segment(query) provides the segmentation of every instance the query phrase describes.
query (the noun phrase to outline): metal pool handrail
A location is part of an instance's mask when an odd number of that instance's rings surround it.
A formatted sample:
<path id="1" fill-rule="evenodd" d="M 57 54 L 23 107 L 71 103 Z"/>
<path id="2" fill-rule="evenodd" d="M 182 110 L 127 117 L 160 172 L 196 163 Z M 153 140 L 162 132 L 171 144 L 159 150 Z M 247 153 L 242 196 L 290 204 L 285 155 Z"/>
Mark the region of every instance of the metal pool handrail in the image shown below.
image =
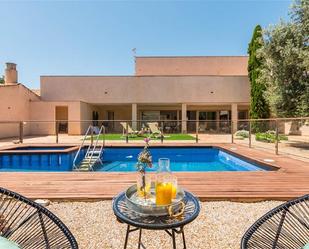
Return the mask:
<path id="1" fill-rule="evenodd" d="M 76 161 L 80 153 L 81 149 L 84 145 L 86 139 L 88 135 L 89 131 L 93 132 L 93 126 L 91 125 L 90 124 L 85 134 L 81 144 L 80 145 L 78 151 L 75 156 L 73 161 L 73 165 L 74 169 L 77 169 Z M 88 152 L 88 151 L 90 147 L 89 145 L 87 152 Z"/>
<path id="2" fill-rule="evenodd" d="M 100 135 L 102 132 L 103 130 L 103 134 L 102 145 L 100 149 L 99 155 L 99 159 L 100 159 L 102 151 L 104 147 L 105 143 L 105 128 L 103 124 L 100 128 L 99 132 L 97 136 L 96 141 L 92 150 L 91 156 L 89 161 L 92 162 L 93 156 L 93 155 L 98 144 L 98 142 L 100 139 Z M 90 165 L 91 170 L 93 170 L 93 165 Z"/>

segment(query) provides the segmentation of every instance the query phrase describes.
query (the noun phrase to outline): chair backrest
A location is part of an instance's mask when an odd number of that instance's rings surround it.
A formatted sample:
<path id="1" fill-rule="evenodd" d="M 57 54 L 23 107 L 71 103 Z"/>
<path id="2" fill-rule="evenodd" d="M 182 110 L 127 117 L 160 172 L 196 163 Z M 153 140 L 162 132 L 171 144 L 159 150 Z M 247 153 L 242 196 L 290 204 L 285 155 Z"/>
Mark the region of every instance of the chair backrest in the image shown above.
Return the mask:
<path id="1" fill-rule="evenodd" d="M 241 249 L 249 248 L 248 249 L 254 248 L 273 249 L 300 249 L 309 242 L 309 194 L 299 198 L 285 203 L 275 208 L 256 221 L 247 231 L 244 235 L 241 242 Z"/>
<path id="2" fill-rule="evenodd" d="M 126 130 L 128 126 L 128 130 L 127 132 L 129 133 L 133 133 L 134 132 L 131 126 L 129 125 L 131 124 L 126 125 L 128 124 L 125 122 L 120 122 L 120 125 L 124 128 L 122 129 Z"/>
<path id="3" fill-rule="evenodd" d="M 158 124 L 155 122 L 151 122 L 147 123 L 147 124 L 149 128 L 152 133 L 161 133 L 161 132 L 158 127 Z"/>
<path id="4" fill-rule="evenodd" d="M 47 209 L 23 196 L 9 190 L 0 187 L 0 236 L 4 237 L 17 243 L 23 249 L 59 248 L 64 249 L 78 249 L 78 245 L 74 237 L 67 227 L 62 222 L 62 221 Z"/>

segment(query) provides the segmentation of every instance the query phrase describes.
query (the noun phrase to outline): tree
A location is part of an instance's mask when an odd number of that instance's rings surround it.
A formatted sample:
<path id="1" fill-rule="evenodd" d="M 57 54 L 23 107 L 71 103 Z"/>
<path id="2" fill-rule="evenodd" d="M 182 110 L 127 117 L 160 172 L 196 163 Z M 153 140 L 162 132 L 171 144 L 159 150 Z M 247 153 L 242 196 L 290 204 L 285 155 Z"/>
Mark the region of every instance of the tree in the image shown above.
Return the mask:
<path id="1" fill-rule="evenodd" d="M 264 97 L 264 93 L 266 89 L 264 82 L 258 80 L 259 75 L 261 72 L 262 65 L 263 63 L 262 58 L 258 57 L 257 52 L 263 45 L 263 40 L 262 29 L 260 25 L 257 25 L 254 30 L 251 42 L 249 43 L 248 52 L 249 56 L 248 67 L 248 72 L 251 88 L 250 112 L 250 118 L 256 119 L 261 118 L 269 118 L 270 114 L 270 109 L 268 103 Z"/>
<path id="2" fill-rule="evenodd" d="M 308 75 L 309 71 L 308 52 L 309 22 L 309 0 L 298 0 L 295 1 L 289 14 L 292 19 L 288 22 L 282 21 L 278 24 L 267 29 L 265 33 L 264 44 L 259 51 L 259 54 L 264 60 L 262 71 L 257 81 L 266 83 L 267 89 L 265 95 L 269 101 L 272 112 L 278 117 L 286 117 L 309 116 L 309 80 Z"/>
<path id="3" fill-rule="evenodd" d="M 1 78 L 0 76 L 0 84 L 4 84 L 5 83 L 3 75 Z"/>

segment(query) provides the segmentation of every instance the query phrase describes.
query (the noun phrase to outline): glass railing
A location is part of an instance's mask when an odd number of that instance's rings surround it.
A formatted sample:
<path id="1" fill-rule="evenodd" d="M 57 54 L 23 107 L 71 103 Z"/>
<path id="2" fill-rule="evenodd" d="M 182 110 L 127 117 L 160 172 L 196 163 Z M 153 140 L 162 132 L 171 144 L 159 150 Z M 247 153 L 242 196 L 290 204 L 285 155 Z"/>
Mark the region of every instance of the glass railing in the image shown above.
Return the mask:
<path id="1" fill-rule="evenodd" d="M 309 158 L 309 118 L 296 118 L 294 119 L 274 119 L 238 120 L 236 123 L 229 120 L 141 120 L 134 121 L 128 120 L 99 120 L 95 121 L 91 120 L 64 121 L 60 120 L 56 121 L 28 121 L 0 122 L 0 146 L 7 146 L 20 143 L 31 144 L 80 144 L 89 125 L 96 127 L 93 133 L 86 137 L 86 143 L 90 143 L 99 136 L 99 140 L 105 138 L 107 144 L 143 143 L 143 140 L 148 137 L 151 138 L 151 143 L 181 143 L 185 144 L 192 143 L 212 144 L 225 143 L 232 143 L 256 149 L 260 149 L 279 154 L 286 154 L 302 158 Z M 99 128 L 103 124 L 105 128 L 105 134 L 98 134 Z"/>

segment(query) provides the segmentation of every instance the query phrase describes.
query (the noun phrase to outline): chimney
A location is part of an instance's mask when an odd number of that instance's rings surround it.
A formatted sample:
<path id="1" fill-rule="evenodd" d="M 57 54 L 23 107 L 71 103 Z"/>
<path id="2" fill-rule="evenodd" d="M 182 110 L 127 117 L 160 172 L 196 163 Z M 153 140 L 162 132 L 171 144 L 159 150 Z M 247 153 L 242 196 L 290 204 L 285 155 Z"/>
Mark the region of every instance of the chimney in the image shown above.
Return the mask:
<path id="1" fill-rule="evenodd" d="M 6 63 L 5 76 L 5 84 L 17 84 L 18 80 L 18 76 L 16 68 L 16 64 L 14 63 Z"/>

